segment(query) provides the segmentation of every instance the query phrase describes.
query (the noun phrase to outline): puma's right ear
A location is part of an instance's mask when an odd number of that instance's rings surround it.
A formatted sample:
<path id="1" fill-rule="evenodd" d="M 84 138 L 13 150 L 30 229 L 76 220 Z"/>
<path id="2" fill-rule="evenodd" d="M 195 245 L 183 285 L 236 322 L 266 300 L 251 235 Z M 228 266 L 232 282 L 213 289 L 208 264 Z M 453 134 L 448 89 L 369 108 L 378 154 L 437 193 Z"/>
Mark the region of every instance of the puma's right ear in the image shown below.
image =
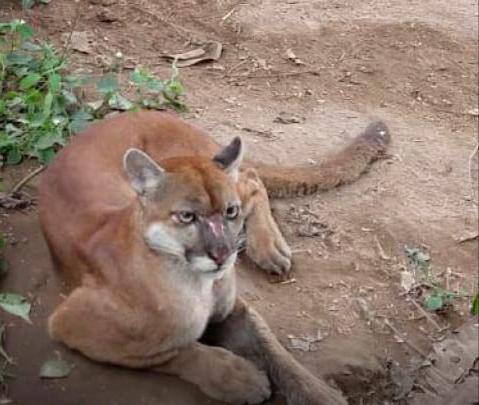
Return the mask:
<path id="1" fill-rule="evenodd" d="M 234 180 L 236 182 L 238 181 L 239 171 L 241 163 L 243 158 L 244 152 L 244 146 L 242 141 L 240 137 L 235 137 L 230 144 L 223 148 L 218 154 L 214 156 L 213 161 L 220 165 Z"/>
<path id="2" fill-rule="evenodd" d="M 165 175 L 165 171 L 150 157 L 145 153 L 139 149 L 131 148 L 126 151 L 123 158 L 123 164 L 133 189 L 140 195 L 144 195 L 146 193 L 155 189 L 159 186 Z"/>

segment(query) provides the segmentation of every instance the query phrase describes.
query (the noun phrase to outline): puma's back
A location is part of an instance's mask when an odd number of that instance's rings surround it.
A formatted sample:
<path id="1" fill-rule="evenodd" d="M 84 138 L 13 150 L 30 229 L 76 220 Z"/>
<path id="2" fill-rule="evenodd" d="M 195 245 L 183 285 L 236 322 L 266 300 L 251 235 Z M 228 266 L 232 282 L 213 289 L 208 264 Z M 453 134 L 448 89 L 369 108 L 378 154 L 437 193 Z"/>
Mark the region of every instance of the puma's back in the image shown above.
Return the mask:
<path id="1" fill-rule="evenodd" d="M 123 114 L 95 123 L 75 138 L 62 150 L 43 176 L 40 188 L 40 221 L 54 260 L 62 268 L 62 273 L 75 272 L 71 277 L 77 285 L 83 272 L 92 271 L 82 261 L 73 263 L 71 259 L 92 256 L 84 250 L 102 233 L 117 233 L 116 246 L 132 238 L 126 230 L 135 225 L 130 224 L 138 200 L 124 166 L 124 156 L 127 151 L 133 149 L 144 151 L 156 162 L 161 162 L 165 170 L 171 174 L 166 184 L 169 201 L 183 199 L 187 196 L 192 196 L 218 204 L 214 200 L 216 194 L 228 180 L 227 175 L 211 159 L 220 148 L 200 130 L 185 123 L 172 114 L 156 112 L 140 112 Z"/>

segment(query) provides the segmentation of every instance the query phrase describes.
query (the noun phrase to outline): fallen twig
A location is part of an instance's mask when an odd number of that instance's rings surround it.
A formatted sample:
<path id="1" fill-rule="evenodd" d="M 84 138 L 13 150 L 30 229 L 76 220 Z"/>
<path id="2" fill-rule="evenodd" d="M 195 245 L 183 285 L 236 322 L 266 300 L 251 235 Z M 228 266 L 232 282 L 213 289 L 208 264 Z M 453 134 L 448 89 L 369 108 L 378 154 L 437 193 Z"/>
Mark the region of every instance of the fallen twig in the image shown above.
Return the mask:
<path id="1" fill-rule="evenodd" d="M 234 6 L 228 13 L 221 18 L 221 19 L 223 22 L 227 20 L 237 9 L 238 6 Z"/>
<path id="2" fill-rule="evenodd" d="M 286 285 L 289 284 L 295 283 L 298 281 L 294 278 L 290 278 L 292 279 L 288 279 L 280 281 L 274 282 L 274 284 Z"/>
<path id="3" fill-rule="evenodd" d="M 17 193 L 32 179 L 44 170 L 47 167 L 42 165 L 27 175 L 15 184 L 8 194 L 13 195 Z"/>
<path id="4" fill-rule="evenodd" d="M 440 326 L 424 308 L 412 298 L 410 296 L 409 301 L 413 303 L 413 304 L 430 323 L 440 332 L 444 331 L 445 329 Z"/>
<path id="5" fill-rule="evenodd" d="M 306 253 L 309 255 L 312 255 L 313 254 L 311 249 L 296 249 L 291 251 L 291 254 Z"/>
<path id="6" fill-rule="evenodd" d="M 306 74 L 319 75 L 319 72 L 316 70 L 307 70 L 303 71 L 280 72 L 276 73 L 272 72 L 268 74 L 259 75 L 241 74 L 230 75 L 226 75 L 226 77 L 233 77 L 249 79 L 273 78 L 276 77 L 285 77 L 301 75 Z"/>
<path id="7" fill-rule="evenodd" d="M 374 237 L 376 244 L 378 248 L 379 254 L 382 259 L 386 261 L 390 261 L 391 259 L 391 257 L 386 254 L 377 236 L 375 235 Z"/>
<path id="8" fill-rule="evenodd" d="M 5 350 L 3 346 L 3 342 L 6 329 L 5 326 L 5 324 L 1 323 L 0 326 L 0 355 L 6 362 L 10 364 L 14 364 L 14 362 L 13 360 L 8 354 Z"/>
<path id="9" fill-rule="evenodd" d="M 461 244 L 465 242 L 474 240 L 479 238 L 479 231 L 475 231 L 477 232 L 474 232 L 469 235 L 464 236 L 457 240 L 458 243 Z"/>
<path id="10" fill-rule="evenodd" d="M 474 157 L 478 152 L 479 148 L 479 144 L 478 142 L 473 150 L 470 155 L 468 161 L 468 168 L 469 178 L 471 186 L 472 192 L 471 200 L 475 203 L 477 204 L 477 201 L 475 200 L 476 190 L 475 186 L 478 184 L 474 180 L 472 174 L 472 162 L 474 158 Z"/>
<path id="11" fill-rule="evenodd" d="M 387 318 L 384 320 L 384 324 L 391 329 L 392 332 L 406 344 L 414 350 L 424 358 L 427 359 L 428 355 L 413 343 L 408 340 L 391 324 Z"/>

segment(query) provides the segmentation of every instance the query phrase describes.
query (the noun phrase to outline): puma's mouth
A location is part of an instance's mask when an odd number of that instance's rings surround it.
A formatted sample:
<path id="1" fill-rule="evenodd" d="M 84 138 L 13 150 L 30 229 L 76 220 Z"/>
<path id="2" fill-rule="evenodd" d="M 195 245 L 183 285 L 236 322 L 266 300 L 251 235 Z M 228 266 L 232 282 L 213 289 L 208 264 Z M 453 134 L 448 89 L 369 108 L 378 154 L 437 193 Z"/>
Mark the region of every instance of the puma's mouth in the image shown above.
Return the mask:
<path id="1" fill-rule="evenodd" d="M 237 251 L 235 251 L 221 264 L 217 264 L 214 260 L 207 256 L 193 256 L 189 261 L 192 271 L 198 273 L 218 273 L 223 272 L 231 268 L 235 264 L 237 256 Z"/>

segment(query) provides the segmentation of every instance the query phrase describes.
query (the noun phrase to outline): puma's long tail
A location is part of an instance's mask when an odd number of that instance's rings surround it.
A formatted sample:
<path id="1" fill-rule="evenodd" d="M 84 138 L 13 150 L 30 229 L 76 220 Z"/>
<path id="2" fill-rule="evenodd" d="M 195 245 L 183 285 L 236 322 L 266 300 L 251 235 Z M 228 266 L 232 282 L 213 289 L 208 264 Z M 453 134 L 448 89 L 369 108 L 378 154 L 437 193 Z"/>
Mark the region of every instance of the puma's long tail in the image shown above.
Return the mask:
<path id="1" fill-rule="evenodd" d="M 271 198 L 280 198 L 309 195 L 321 191 L 325 191 L 355 181 L 361 174 L 367 170 L 371 163 L 381 157 L 385 152 L 390 142 L 391 137 L 387 127 L 383 122 L 379 121 L 370 124 L 362 133 L 355 138 L 344 148 L 317 165 L 312 165 L 301 167 L 286 167 L 277 165 L 253 164 L 264 184 Z"/>

